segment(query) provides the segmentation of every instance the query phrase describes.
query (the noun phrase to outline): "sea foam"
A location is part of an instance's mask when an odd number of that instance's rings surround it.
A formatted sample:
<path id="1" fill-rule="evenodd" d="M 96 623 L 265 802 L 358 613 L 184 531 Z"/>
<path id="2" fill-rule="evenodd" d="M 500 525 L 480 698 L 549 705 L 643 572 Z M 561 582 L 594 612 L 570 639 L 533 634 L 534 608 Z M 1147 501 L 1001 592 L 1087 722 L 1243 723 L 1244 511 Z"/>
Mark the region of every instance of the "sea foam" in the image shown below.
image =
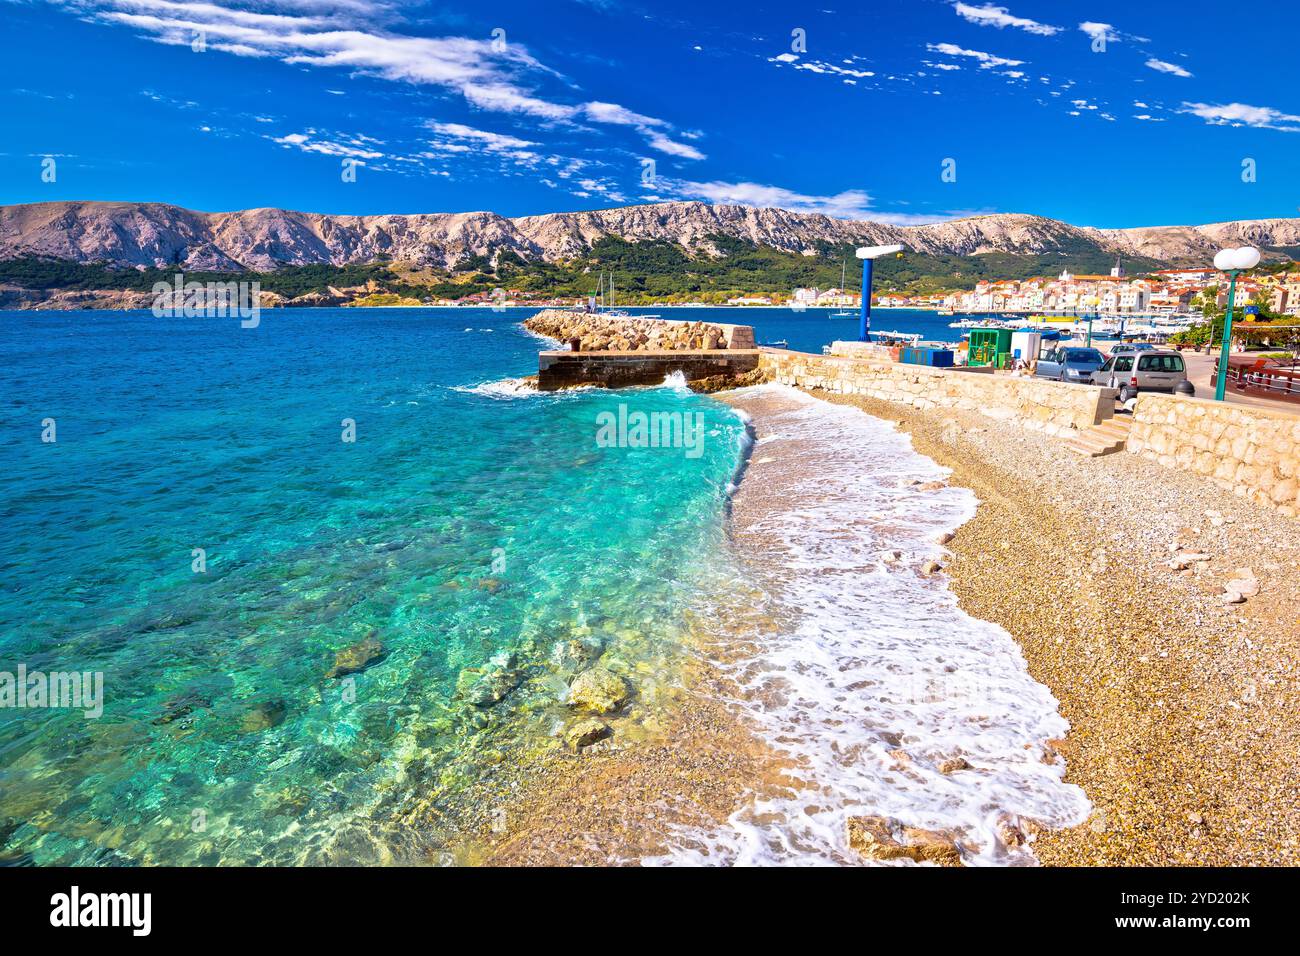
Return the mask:
<path id="1" fill-rule="evenodd" d="M 472 385 L 451 386 L 452 390 L 469 394 L 473 394 L 496 399 L 506 400 L 530 397 L 539 394 L 536 380 L 525 378 L 507 378 L 501 380 L 484 382 Z"/>
<path id="2" fill-rule="evenodd" d="M 764 611 L 777 625 L 775 631 L 745 640 L 754 650 L 720 665 L 739 691 L 734 707 L 785 764 L 788 787 L 758 787 L 721 828 L 676 832 L 671 851 L 649 863 L 822 864 L 863 862 L 846 844 L 847 818 L 880 814 L 910 825 L 949 831 L 959 840 L 967 864 L 1034 863 L 1031 851 L 1002 844 L 997 823 L 1003 814 L 1056 827 L 1081 823 L 1090 809 L 1082 789 L 1062 782 L 1063 765 L 1043 762 L 1045 740 L 1064 736 L 1068 727 L 1048 689 L 1031 678 L 1016 641 L 1001 627 L 964 614 L 942 576 L 925 576 L 919 566 L 944 555 L 935 538 L 972 518 L 977 502 L 971 491 L 939 484 L 948 472 L 912 450 L 910 440 L 887 422 L 771 384 L 734 392 L 731 402 L 752 416 L 764 454 L 750 463 L 734 503 L 733 545 L 745 573 L 768 597 Z M 961 756 L 972 768 L 945 775 L 937 767 L 944 759 Z"/>

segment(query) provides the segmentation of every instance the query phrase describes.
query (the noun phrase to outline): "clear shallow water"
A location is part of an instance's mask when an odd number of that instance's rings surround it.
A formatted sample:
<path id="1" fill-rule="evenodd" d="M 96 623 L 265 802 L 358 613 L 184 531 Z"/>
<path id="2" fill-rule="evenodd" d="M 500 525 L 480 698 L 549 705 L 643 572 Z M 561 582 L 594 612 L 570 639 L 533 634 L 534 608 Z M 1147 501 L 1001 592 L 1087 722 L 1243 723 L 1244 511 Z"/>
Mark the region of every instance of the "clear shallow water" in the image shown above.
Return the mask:
<path id="1" fill-rule="evenodd" d="M 710 399 L 671 388 L 521 397 L 497 382 L 536 371 L 537 340 L 515 327 L 531 310 L 338 310 L 265 311 L 256 330 L 225 319 L 156 319 L 147 313 L 0 313 L 0 536 L 0 670 L 102 670 L 107 703 L 98 721 L 70 711 L 0 709 L 0 854 L 39 863 L 323 863 L 423 859 L 444 835 L 403 824 L 411 799 L 448 802 L 507 746 L 546 741 L 563 718 L 563 682 L 548 662 L 556 644 L 575 636 L 602 646 L 612 669 L 635 672 L 638 706 L 650 706 L 678 648 L 680 617 L 696 595 L 693 582 L 719 551 L 726 493 L 744 430 L 732 410 Z M 701 412 L 708 436 L 699 459 L 673 449 L 598 448 L 596 415 L 621 403 L 632 409 Z M 454 696 L 459 673 L 512 655 L 525 680 L 496 708 L 476 709 Z M 325 677 L 337 651 L 370 636 L 382 641 L 387 656 L 345 684 Z M 57 422 L 57 443 L 41 443 L 41 421 Z M 194 548 L 206 549 L 207 573 L 191 571 Z M 356 443 L 340 441 L 345 417 L 356 420 Z"/>

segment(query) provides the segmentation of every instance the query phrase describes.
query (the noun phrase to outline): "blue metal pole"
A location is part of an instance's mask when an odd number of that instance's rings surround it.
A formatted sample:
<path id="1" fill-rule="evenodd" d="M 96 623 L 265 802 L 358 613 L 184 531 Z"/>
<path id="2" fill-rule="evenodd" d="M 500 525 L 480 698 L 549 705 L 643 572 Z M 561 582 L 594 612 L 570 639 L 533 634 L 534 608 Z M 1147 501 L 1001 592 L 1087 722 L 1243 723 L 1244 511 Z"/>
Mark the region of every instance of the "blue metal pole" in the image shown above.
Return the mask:
<path id="1" fill-rule="evenodd" d="M 1237 275 L 1237 270 L 1229 270 L 1230 282 L 1230 288 L 1227 302 L 1219 368 L 1216 383 L 1215 401 L 1221 401 L 1225 400 L 1227 374 L 1230 354 L 1231 333 L 1235 293 L 1235 283 Z"/>
<path id="2" fill-rule="evenodd" d="M 860 319 L 860 341 L 869 341 L 870 331 L 870 306 L 872 279 L 872 260 L 868 258 L 863 258 L 862 297 Z"/>

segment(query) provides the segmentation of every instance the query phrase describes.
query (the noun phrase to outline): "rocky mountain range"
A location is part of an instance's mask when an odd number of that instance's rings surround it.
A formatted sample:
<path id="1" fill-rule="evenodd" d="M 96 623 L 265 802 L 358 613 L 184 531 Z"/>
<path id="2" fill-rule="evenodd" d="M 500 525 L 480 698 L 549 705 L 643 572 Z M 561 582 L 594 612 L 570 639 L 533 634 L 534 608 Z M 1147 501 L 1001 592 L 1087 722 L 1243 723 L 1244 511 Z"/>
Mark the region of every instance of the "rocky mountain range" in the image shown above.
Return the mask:
<path id="1" fill-rule="evenodd" d="M 1036 255 L 1094 250 L 1182 264 L 1207 264 L 1219 248 L 1250 243 L 1283 254 L 1300 248 L 1300 219 L 1261 219 L 1201 225 L 1108 229 L 1077 227 L 1054 219 L 1022 214 L 981 215 L 936 224 L 904 227 L 782 210 L 690 202 L 668 202 L 582 212 L 508 218 L 490 212 L 349 216 L 299 212 L 268 208 L 216 213 L 199 212 L 161 203 L 111 202 L 51 202 L 0 206 L 0 261 L 38 257 L 125 267 L 178 265 L 191 270 L 268 271 L 287 265 L 367 263 L 383 259 L 446 268 L 475 257 L 510 251 L 527 261 L 559 261 L 579 255 L 602 237 L 617 236 L 629 241 L 668 240 L 698 254 L 713 254 L 709 237 L 720 234 L 785 251 L 811 253 L 818 243 L 902 243 L 914 252 L 947 255 L 998 253 Z"/>

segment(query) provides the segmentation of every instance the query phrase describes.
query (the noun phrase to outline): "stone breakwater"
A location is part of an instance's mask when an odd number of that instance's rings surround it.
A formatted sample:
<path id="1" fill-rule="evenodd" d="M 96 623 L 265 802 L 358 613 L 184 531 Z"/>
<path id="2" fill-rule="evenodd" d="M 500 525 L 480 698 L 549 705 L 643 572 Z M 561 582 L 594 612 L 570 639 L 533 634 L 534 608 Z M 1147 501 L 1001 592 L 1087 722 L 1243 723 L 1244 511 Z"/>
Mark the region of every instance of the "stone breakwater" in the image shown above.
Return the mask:
<path id="1" fill-rule="evenodd" d="M 663 351 L 753 349 L 755 345 L 752 328 L 747 326 L 633 317 L 611 317 L 587 313 L 554 309 L 546 309 L 527 319 L 523 324 L 530 331 L 567 343 L 574 338 L 580 339 L 580 351 Z"/>
<path id="2" fill-rule="evenodd" d="M 1034 379 L 898 364 L 872 357 L 854 358 L 768 350 L 762 353 L 760 367 L 772 381 L 807 389 L 862 396 L 907 405 L 923 410 L 939 408 L 977 411 L 990 418 L 1009 421 L 1026 429 L 1062 436 L 1089 427 L 1113 416 L 1115 390 Z"/>
<path id="3" fill-rule="evenodd" d="M 1165 467 L 1201 474 L 1238 496 L 1270 506 L 1290 517 L 1300 516 L 1300 413 L 1146 393 L 1140 396 L 1133 412 L 1133 423 L 1127 442 L 1127 450 L 1154 460 Z"/>

